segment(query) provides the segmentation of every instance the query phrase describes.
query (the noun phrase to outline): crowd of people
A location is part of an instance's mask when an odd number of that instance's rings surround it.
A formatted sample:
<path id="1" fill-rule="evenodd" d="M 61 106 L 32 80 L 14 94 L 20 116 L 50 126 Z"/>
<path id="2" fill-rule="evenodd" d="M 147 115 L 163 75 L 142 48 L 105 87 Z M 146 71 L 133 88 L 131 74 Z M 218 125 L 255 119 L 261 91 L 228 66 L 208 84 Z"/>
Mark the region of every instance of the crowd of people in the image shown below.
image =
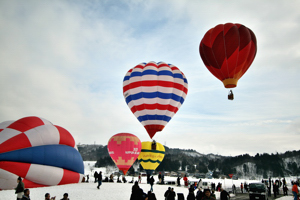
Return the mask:
<path id="1" fill-rule="evenodd" d="M 193 184 L 188 181 L 187 176 L 184 176 L 183 180 L 186 187 L 188 187 L 187 200 L 215 200 L 216 198 L 214 191 L 220 191 L 220 200 L 227 200 L 231 197 L 228 192 L 222 188 L 222 184 L 218 183 L 215 187 L 215 183 L 211 183 L 211 190 L 207 188 L 203 190 L 203 184 L 201 179 Z M 139 175 L 138 181 L 134 182 L 134 178 L 128 183 L 133 183 L 130 200 L 156 200 L 155 194 L 153 191 L 153 187 L 155 180 L 153 176 L 147 175 L 147 182 L 150 186 L 150 190 L 146 193 L 139 187 L 139 183 L 141 183 L 141 175 Z M 271 187 L 273 188 L 274 198 L 279 194 L 279 188 L 282 187 L 283 195 L 288 195 L 288 190 L 287 185 L 285 179 L 272 181 L 274 180 L 268 179 L 270 180 L 261 180 L 266 185 L 269 197 L 271 194 Z M 18 177 L 17 182 L 18 183 L 15 189 L 15 193 L 17 196 L 17 200 L 30 200 L 30 190 L 26 189 L 21 177 Z M 95 183 L 98 183 L 97 188 L 99 189 L 103 182 L 114 182 L 113 174 L 110 175 L 109 180 L 103 180 L 102 173 L 101 170 L 98 174 L 97 172 L 94 173 Z M 165 200 L 175 200 L 176 194 L 173 188 L 169 187 L 164 194 Z M 294 200 L 298 200 L 299 194 L 298 187 L 300 182 L 296 181 L 290 183 L 293 185 L 292 189 L 292 193 L 294 197 Z M 241 192 L 249 192 L 249 185 L 245 182 L 246 183 L 241 183 L 240 188 Z M 56 199 L 55 195 L 53 198 L 49 193 L 45 193 L 45 200 L 54 200 Z M 157 184 L 164 184 L 164 179 L 161 173 L 158 176 L 158 180 Z M 122 181 L 120 180 L 120 176 L 118 176 L 117 182 L 127 183 L 125 176 L 122 177 Z M 69 200 L 68 193 L 64 193 L 62 200 Z M 178 193 L 178 200 L 184 199 L 183 193 Z M 236 188 L 234 184 L 232 186 L 232 192 L 236 194 Z M 177 177 L 177 186 L 180 186 L 180 181 L 181 177 Z M 108 179 L 108 177 L 105 178 Z"/>
<path id="2" fill-rule="evenodd" d="M 21 177 L 18 177 L 17 179 L 17 183 L 18 183 L 16 188 L 15 189 L 15 193 L 17 196 L 17 200 L 30 200 L 30 190 L 27 188 L 25 188 L 25 185 Z M 50 193 L 46 193 L 45 196 L 45 200 L 55 200 L 57 196 L 51 197 Z M 68 197 L 68 193 L 64 193 L 63 196 L 64 197 L 60 200 L 71 200 Z"/>

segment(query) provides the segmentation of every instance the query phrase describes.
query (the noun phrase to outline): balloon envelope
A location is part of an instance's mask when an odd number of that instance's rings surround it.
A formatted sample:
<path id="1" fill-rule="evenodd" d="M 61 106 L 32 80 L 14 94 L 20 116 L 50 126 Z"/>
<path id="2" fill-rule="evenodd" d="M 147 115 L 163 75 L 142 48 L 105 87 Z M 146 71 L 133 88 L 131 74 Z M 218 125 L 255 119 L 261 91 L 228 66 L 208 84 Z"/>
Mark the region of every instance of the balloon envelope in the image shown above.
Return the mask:
<path id="1" fill-rule="evenodd" d="M 200 55 L 205 65 L 210 72 L 217 78 L 223 82 L 225 88 L 232 88 L 236 87 L 238 81 L 244 74 L 248 69 L 252 63 L 255 57 L 257 50 L 257 45 L 256 38 L 253 32 L 248 28 L 240 24 L 236 24 L 229 23 L 225 24 L 220 24 L 206 32 L 206 33 L 200 43 L 199 49 Z"/>
<path id="2" fill-rule="evenodd" d="M 14 189 L 17 185 L 17 181 L 18 175 L 22 177 L 26 188 L 40 187 L 73 183 L 77 183 L 81 181 L 84 173 L 83 161 L 81 156 L 76 147 L 74 138 L 72 136 L 66 129 L 55 125 L 44 119 L 37 117 L 27 117 L 14 121 L 9 121 L 0 123 L 0 189 Z"/>
<path id="3" fill-rule="evenodd" d="M 152 173 L 159 165 L 162 161 L 165 155 L 165 149 L 163 145 L 157 142 L 156 141 L 156 146 L 157 147 L 153 148 L 153 142 L 147 141 L 146 142 L 142 142 L 142 147 L 141 152 L 138 158 L 139 161 L 143 168 L 146 170 L 147 174 L 152 174 Z"/>
<path id="4" fill-rule="evenodd" d="M 153 62 L 142 63 L 129 70 L 126 74 L 123 81 L 123 94 L 126 102 L 133 113 L 145 128 L 151 138 L 154 136 L 157 131 L 162 131 L 165 126 L 171 119 L 183 103 L 186 97 L 188 89 L 188 83 L 185 76 L 176 66 L 162 62 L 157 63 Z"/>
<path id="5" fill-rule="evenodd" d="M 141 150 L 141 142 L 138 137 L 132 134 L 128 133 L 120 133 L 111 137 L 109 141 L 107 146 L 109 154 L 119 169 L 120 170 L 126 175 L 126 174 L 129 169 L 133 164 L 139 155 Z"/>

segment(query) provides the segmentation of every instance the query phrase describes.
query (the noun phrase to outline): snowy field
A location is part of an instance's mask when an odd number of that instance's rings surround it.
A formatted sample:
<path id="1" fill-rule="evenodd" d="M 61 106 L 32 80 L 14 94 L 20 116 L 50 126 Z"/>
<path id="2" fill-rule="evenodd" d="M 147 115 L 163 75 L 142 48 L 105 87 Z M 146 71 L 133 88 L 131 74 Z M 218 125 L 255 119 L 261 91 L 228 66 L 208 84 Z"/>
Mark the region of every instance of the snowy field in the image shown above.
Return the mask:
<path id="1" fill-rule="evenodd" d="M 113 183 L 103 183 L 100 189 L 96 189 L 97 183 L 94 183 L 93 175 L 94 169 L 98 172 L 101 170 L 103 173 L 104 177 L 110 174 L 110 170 L 108 174 L 105 168 L 94 168 L 93 166 L 95 162 L 85 162 L 85 175 L 89 174 L 90 178 L 90 182 L 88 183 L 71 184 L 67 185 L 55 186 L 38 188 L 34 188 L 30 189 L 31 193 L 30 196 L 32 200 L 39 200 L 44 199 L 45 193 L 50 193 L 51 197 L 56 195 L 56 200 L 62 199 L 64 193 L 68 193 L 70 200 L 97 200 L 101 199 L 106 200 L 121 200 L 119 199 L 129 200 L 130 199 L 132 183 L 117 183 L 116 181 Z M 184 186 L 179 187 L 175 185 L 161 185 L 155 184 L 153 187 L 157 200 L 164 200 L 164 194 L 168 187 L 173 187 L 176 193 L 183 193 L 186 200 L 188 193 L 188 189 Z M 225 179 L 202 179 L 203 181 L 208 183 L 215 182 L 216 185 L 220 182 L 225 189 L 230 188 L 234 183 L 238 189 L 240 184 L 245 182 L 249 183 L 254 182 L 259 182 L 259 180 L 245 180 L 241 179 L 237 180 Z M 0 200 L 11 200 L 16 199 L 16 195 L 14 194 L 14 190 L 5 190 L 0 192 Z M 149 190 L 151 185 L 146 184 L 146 177 L 142 177 L 142 182 L 140 186 L 146 194 Z M 176 177 L 171 177 L 165 176 L 165 181 L 176 181 Z M 293 200 L 293 196 L 287 196 L 285 197 L 279 198 L 279 200 Z M 192 182 L 196 182 L 200 179 L 192 178 L 188 178 Z M 132 177 L 130 176 L 126 176 L 127 181 L 131 181 Z M 219 199 L 219 192 L 216 192 L 217 199 Z M 157 176 L 154 176 L 156 182 L 158 180 Z M 137 177 L 134 177 L 134 181 L 138 179 Z M 289 192 L 291 191 L 290 184 L 289 186 Z M 183 182 L 181 178 L 181 183 L 183 186 Z"/>

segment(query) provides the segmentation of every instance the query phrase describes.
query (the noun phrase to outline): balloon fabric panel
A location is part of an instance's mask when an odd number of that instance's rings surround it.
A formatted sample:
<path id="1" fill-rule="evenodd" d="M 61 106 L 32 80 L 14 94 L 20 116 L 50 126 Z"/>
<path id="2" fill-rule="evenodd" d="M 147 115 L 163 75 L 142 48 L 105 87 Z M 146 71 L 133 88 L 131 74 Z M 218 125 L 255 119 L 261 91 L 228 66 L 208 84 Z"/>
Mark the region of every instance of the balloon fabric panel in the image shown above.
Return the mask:
<path id="1" fill-rule="evenodd" d="M 71 147 L 64 145 L 47 145 L 45 146 L 40 146 L 12 151 L 0 154 L 0 161 L 9 161 L 29 163 L 45 165 L 51 166 L 58 167 L 70 170 L 83 174 L 84 170 L 83 165 L 80 165 L 82 159 L 78 151 Z"/>

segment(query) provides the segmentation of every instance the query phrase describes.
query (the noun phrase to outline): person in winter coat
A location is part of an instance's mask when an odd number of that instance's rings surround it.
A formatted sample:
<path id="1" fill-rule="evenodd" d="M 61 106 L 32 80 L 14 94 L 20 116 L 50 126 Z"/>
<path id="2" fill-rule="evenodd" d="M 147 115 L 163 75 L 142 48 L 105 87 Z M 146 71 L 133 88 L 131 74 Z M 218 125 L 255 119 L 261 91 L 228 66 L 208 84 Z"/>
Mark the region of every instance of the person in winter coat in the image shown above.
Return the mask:
<path id="1" fill-rule="evenodd" d="M 188 179 L 186 175 L 185 175 L 183 179 L 184 181 L 185 186 L 188 186 Z"/>
<path id="2" fill-rule="evenodd" d="M 274 182 L 273 187 L 274 198 L 276 198 L 277 194 L 277 187 L 278 187 L 276 183 L 275 184 Z"/>
<path id="3" fill-rule="evenodd" d="M 29 197 L 30 193 L 30 190 L 29 189 L 25 189 L 24 192 L 24 194 L 21 200 L 30 200 L 30 195 Z"/>
<path id="4" fill-rule="evenodd" d="M 221 187 L 220 200 L 226 200 L 230 199 L 230 196 L 228 192 L 222 188 Z"/>
<path id="5" fill-rule="evenodd" d="M 100 187 L 102 184 L 102 171 L 100 171 L 97 178 L 98 178 L 98 184 L 97 188 L 100 189 Z"/>
<path id="6" fill-rule="evenodd" d="M 148 197 L 147 196 L 139 186 L 137 180 L 132 187 L 132 191 L 131 195 L 130 200 L 144 200 Z"/>
<path id="7" fill-rule="evenodd" d="M 68 197 L 68 193 L 64 193 L 63 198 L 60 200 L 70 200 Z"/>
<path id="8" fill-rule="evenodd" d="M 196 194 L 196 200 L 201 200 L 203 198 L 204 194 L 202 191 L 202 190 L 201 186 L 199 189 L 198 187 L 198 190 Z"/>
<path id="9" fill-rule="evenodd" d="M 164 194 L 165 200 L 169 199 L 168 198 L 168 196 L 171 190 L 171 187 L 168 187 L 168 189 Z"/>
<path id="10" fill-rule="evenodd" d="M 175 194 L 174 188 L 171 188 L 171 190 L 169 194 L 168 195 L 167 200 L 175 200 L 176 192 Z"/>
<path id="11" fill-rule="evenodd" d="M 98 174 L 96 170 L 94 173 L 94 182 L 96 183 L 98 179 Z"/>
<path id="12" fill-rule="evenodd" d="M 155 180 L 154 179 L 152 175 L 150 179 L 149 178 L 149 183 L 151 186 L 150 191 L 153 192 L 153 185 Z"/>
<path id="13" fill-rule="evenodd" d="M 286 185 L 283 185 L 283 192 L 284 194 L 282 195 L 287 196 L 288 194 L 288 189 Z"/>
<path id="14" fill-rule="evenodd" d="M 187 200 L 195 200 L 194 188 L 192 184 L 191 187 L 189 189 L 189 193 L 187 197 Z"/>
<path id="15" fill-rule="evenodd" d="M 178 176 L 177 179 L 177 186 L 180 186 L 180 181 L 181 177 Z"/>
<path id="16" fill-rule="evenodd" d="M 204 191 L 204 195 L 202 199 L 203 200 L 216 200 L 216 198 L 212 196 L 211 197 L 211 193 L 209 189 L 205 189 Z"/>
<path id="17" fill-rule="evenodd" d="M 18 183 L 17 188 L 16 186 L 15 191 L 16 189 L 15 194 L 17 194 L 17 200 L 21 200 L 24 193 L 24 191 L 25 187 L 23 181 L 22 183 L 22 178 L 20 177 L 18 177 L 17 181 Z"/>
<path id="18" fill-rule="evenodd" d="M 152 191 L 148 191 L 148 200 L 157 200 L 155 195 Z"/>
<path id="19" fill-rule="evenodd" d="M 158 177 L 159 181 L 159 184 L 163 183 L 162 182 L 162 176 L 160 171 Z"/>
<path id="20" fill-rule="evenodd" d="M 51 198 L 49 193 L 46 193 L 45 196 L 45 200 L 55 200 L 56 196 L 52 197 Z"/>
<path id="21" fill-rule="evenodd" d="M 297 184 L 295 182 L 292 188 L 292 192 L 294 197 L 294 200 L 297 200 L 298 198 L 298 193 L 299 193 Z"/>
<path id="22" fill-rule="evenodd" d="M 197 187 L 198 188 L 202 188 L 203 187 L 203 183 L 201 178 L 198 182 Z"/>

